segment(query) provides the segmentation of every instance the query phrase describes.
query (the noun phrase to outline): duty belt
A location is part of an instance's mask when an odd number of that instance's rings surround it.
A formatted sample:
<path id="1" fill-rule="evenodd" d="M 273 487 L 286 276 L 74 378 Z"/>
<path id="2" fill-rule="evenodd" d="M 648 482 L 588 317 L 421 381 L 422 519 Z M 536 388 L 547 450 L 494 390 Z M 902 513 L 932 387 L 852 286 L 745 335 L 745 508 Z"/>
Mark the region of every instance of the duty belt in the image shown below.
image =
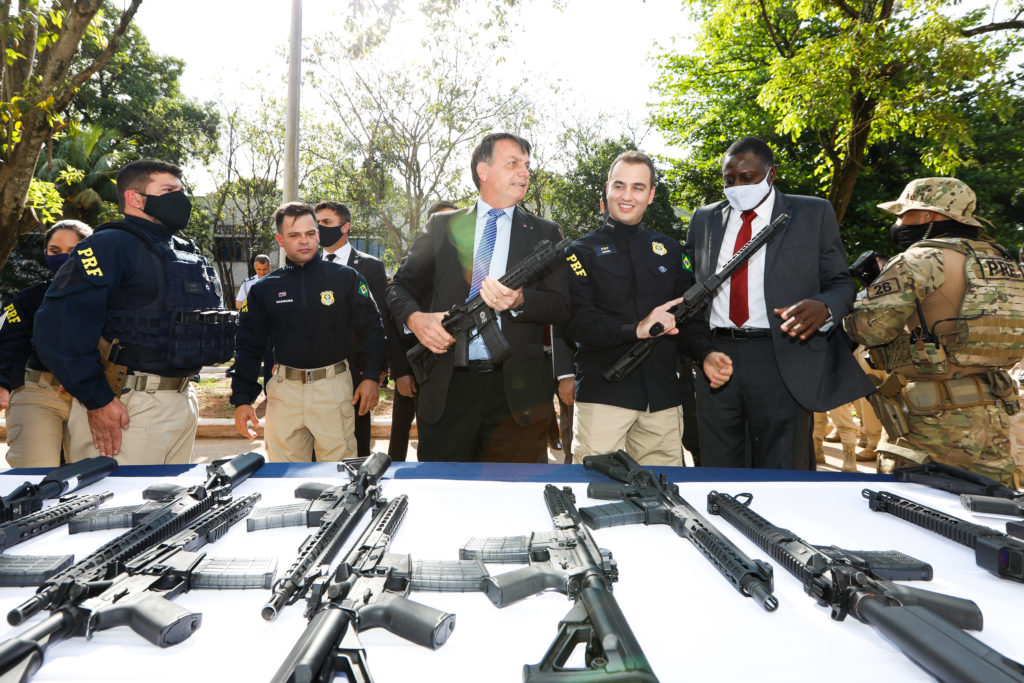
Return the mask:
<path id="1" fill-rule="evenodd" d="M 347 361 L 341 361 L 333 365 L 315 369 L 303 369 L 282 365 L 280 366 L 286 379 L 299 381 L 304 384 L 328 378 L 328 377 L 335 376 L 347 370 Z"/>
<path id="2" fill-rule="evenodd" d="M 32 369 L 26 367 L 25 374 L 25 384 L 30 382 L 52 386 L 60 386 L 60 382 L 53 374 L 49 372 Z"/>
<path id="3" fill-rule="evenodd" d="M 124 385 L 124 390 L 131 390 L 151 392 L 158 391 L 169 391 L 182 392 L 188 387 L 191 377 L 168 377 L 144 374 L 133 374 L 127 376 Z"/>
<path id="4" fill-rule="evenodd" d="M 935 380 L 931 380 L 908 377 L 902 392 L 907 409 L 913 415 L 934 415 L 945 410 L 963 408 L 981 405 L 997 404 L 1002 406 L 1007 414 L 1012 415 L 1020 410 L 1016 395 L 1016 387 L 1005 371 L 997 370 L 989 373 Z"/>
<path id="5" fill-rule="evenodd" d="M 767 338 L 771 336 L 771 330 L 767 328 L 744 328 L 720 327 L 711 329 L 712 334 L 722 337 L 726 337 L 734 339 L 756 339 Z"/>

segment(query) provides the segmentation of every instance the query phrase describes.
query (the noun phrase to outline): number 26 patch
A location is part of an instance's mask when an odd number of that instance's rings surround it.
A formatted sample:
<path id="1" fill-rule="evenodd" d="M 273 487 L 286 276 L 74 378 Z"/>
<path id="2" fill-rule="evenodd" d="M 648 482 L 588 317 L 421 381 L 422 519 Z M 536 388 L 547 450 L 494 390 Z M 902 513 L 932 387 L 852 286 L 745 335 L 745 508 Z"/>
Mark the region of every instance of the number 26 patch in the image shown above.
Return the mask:
<path id="1" fill-rule="evenodd" d="M 901 288 L 898 280 L 894 278 L 882 281 L 873 283 L 869 286 L 868 298 L 871 299 L 899 292 Z"/>

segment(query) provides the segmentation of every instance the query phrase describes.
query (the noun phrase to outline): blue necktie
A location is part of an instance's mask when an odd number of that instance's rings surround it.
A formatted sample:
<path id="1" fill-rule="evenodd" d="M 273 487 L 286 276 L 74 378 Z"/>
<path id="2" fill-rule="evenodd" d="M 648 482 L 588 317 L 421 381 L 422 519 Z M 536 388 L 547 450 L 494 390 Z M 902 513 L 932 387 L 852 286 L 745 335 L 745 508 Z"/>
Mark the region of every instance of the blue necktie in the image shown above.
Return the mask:
<path id="1" fill-rule="evenodd" d="M 497 221 L 498 217 L 505 213 L 505 209 L 490 209 L 488 213 L 488 218 L 485 225 L 481 241 L 474 258 L 470 291 L 467 301 L 476 296 L 484 279 L 489 275 L 491 258 L 493 253 L 496 236 Z"/>

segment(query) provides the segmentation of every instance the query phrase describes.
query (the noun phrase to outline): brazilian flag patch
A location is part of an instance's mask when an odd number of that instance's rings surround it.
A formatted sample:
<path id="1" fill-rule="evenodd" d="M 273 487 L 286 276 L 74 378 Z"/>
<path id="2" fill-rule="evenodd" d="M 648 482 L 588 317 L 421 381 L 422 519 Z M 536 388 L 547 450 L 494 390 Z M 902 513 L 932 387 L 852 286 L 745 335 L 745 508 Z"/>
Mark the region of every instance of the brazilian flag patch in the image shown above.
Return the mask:
<path id="1" fill-rule="evenodd" d="M 365 283 L 361 283 L 359 287 L 359 293 L 365 297 L 369 297 L 369 291 L 367 286 Z"/>
<path id="2" fill-rule="evenodd" d="M 693 270 L 692 264 L 689 258 L 684 254 L 682 257 L 682 267 L 687 271 L 692 272 Z"/>

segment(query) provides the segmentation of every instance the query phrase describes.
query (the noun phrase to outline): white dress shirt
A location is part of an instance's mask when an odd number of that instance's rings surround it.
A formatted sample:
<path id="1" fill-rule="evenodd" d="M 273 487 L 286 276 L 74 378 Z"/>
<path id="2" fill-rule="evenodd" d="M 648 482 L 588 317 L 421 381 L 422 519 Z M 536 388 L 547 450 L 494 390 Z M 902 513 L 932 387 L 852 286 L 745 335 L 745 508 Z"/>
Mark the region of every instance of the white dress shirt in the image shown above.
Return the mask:
<path id="1" fill-rule="evenodd" d="M 331 251 L 324 249 L 323 259 L 330 260 L 328 256 L 333 254 L 335 257 L 334 262 L 343 265 L 348 265 L 348 261 L 352 250 L 352 246 L 348 241 L 342 246 L 337 249 L 338 250 Z"/>
<path id="2" fill-rule="evenodd" d="M 747 285 L 749 318 L 741 327 L 748 328 L 769 329 L 768 313 L 764 295 L 765 259 L 766 245 L 762 245 L 747 262 Z M 710 321 L 710 328 L 733 328 L 737 327 L 729 318 L 731 287 L 731 278 L 723 283 L 713 298 Z M 715 272 L 722 267 L 732 258 L 736 239 L 742 224 L 741 212 L 730 207 L 729 216 L 718 257 Z M 754 209 L 756 215 L 751 223 L 752 237 L 769 225 L 774 207 L 776 194 L 774 187 L 767 199 Z"/>

